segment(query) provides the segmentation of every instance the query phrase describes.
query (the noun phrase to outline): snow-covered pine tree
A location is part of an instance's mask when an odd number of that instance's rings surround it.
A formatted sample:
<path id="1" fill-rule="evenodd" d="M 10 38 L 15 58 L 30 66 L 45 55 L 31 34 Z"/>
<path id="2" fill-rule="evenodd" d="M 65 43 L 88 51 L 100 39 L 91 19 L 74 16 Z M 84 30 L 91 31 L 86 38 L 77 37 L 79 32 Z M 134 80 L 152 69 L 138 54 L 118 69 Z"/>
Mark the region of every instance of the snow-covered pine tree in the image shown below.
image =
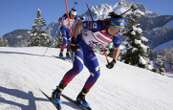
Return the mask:
<path id="1" fill-rule="evenodd" d="M 166 48 L 168 49 L 163 49 L 155 51 L 152 51 L 151 57 L 153 62 L 154 68 L 154 72 L 159 72 L 157 73 L 163 74 L 164 72 L 168 72 L 168 73 L 173 71 L 173 56 L 172 52 L 173 54 L 173 49 L 171 48 Z"/>
<path id="2" fill-rule="evenodd" d="M 37 11 L 37 15 L 34 21 L 31 32 L 31 39 L 29 41 L 28 46 L 47 46 L 47 47 L 51 45 L 51 41 L 50 36 L 48 33 L 47 31 L 46 33 L 46 22 L 42 16 L 41 10 L 39 8 Z"/>
<path id="3" fill-rule="evenodd" d="M 60 45 L 62 42 L 62 34 L 61 36 L 60 31 L 56 36 L 52 43 L 52 46 L 56 48 L 60 47 Z"/>
<path id="4" fill-rule="evenodd" d="M 140 27 L 140 25 L 138 21 L 140 17 L 141 17 L 145 14 L 143 12 L 138 9 L 134 11 L 127 15 L 128 22 L 127 29 L 128 29 L 125 35 L 126 35 L 125 46 L 127 50 L 124 53 L 122 59 L 125 63 L 138 66 L 139 67 L 150 69 L 150 70 L 153 69 L 151 65 L 150 66 L 149 51 L 150 50 L 149 46 L 147 46 L 148 39 L 144 36 L 143 35 L 143 31 Z"/>
<path id="5" fill-rule="evenodd" d="M 173 48 L 167 48 L 162 50 L 164 51 L 160 54 L 164 57 L 164 62 L 165 68 L 167 71 L 165 72 L 170 72 L 171 73 L 172 72 L 173 74 Z"/>
<path id="6" fill-rule="evenodd" d="M 2 37 L 0 37 L 0 47 L 8 46 L 8 41 Z"/>
<path id="7" fill-rule="evenodd" d="M 154 62 L 154 71 L 158 73 L 163 74 L 166 72 L 165 67 L 164 61 L 164 57 L 161 55 L 160 54 L 156 54 Z"/>
<path id="8" fill-rule="evenodd" d="M 61 19 L 62 21 L 62 17 L 59 17 L 57 21 L 57 27 L 56 32 L 57 30 L 55 39 L 53 39 L 52 43 L 52 47 L 53 47 L 57 48 L 60 47 L 61 44 L 63 39 L 62 36 L 62 34 L 60 30 L 61 30 L 62 23 Z"/>

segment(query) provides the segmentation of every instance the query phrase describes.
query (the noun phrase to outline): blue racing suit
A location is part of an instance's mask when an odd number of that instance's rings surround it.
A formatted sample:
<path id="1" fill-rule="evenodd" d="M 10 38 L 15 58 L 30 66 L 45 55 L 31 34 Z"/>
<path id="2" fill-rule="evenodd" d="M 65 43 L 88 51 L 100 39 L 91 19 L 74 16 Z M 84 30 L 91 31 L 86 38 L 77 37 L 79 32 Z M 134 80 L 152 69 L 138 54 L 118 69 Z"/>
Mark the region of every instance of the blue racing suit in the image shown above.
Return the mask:
<path id="1" fill-rule="evenodd" d="M 99 77 L 100 75 L 100 69 L 97 57 L 96 56 L 92 46 L 94 46 L 95 45 L 90 45 L 90 43 L 92 44 L 93 42 L 99 44 L 97 45 L 101 45 L 103 43 L 108 44 L 111 42 L 113 42 L 114 47 L 117 48 L 120 46 L 121 42 L 121 37 L 119 34 L 113 37 L 108 37 L 104 38 L 106 34 L 102 33 L 100 33 L 103 28 L 104 30 L 104 27 L 96 27 L 100 25 L 99 22 L 95 21 L 94 24 L 94 28 L 91 30 L 86 30 L 86 33 L 84 32 L 78 35 L 77 39 L 77 43 L 79 47 L 79 50 L 78 48 L 76 52 L 75 50 L 75 56 L 72 69 L 69 70 L 65 75 L 61 82 L 62 83 L 66 86 L 74 77 L 82 71 L 84 65 L 86 66 L 90 73 L 90 75 L 87 80 L 83 88 L 84 89 L 88 91 L 90 90 L 90 89 L 95 83 Z M 98 37 L 102 36 L 101 37 L 103 36 L 103 38 L 101 38 L 101 41 Z M 85 21 L 84 23 L 84 28 L 87 29 L 87 27 L 85 27 Z M 94 35 L 90 35 L 89 32 L 93 34 Z M 97 32 L 99 32 L 99 34 L 94 34 Z M 85 39 L 87 38 L 87 35 L 89 39 Z M 97 38 L 93 37 L 96 36 L 96 37 Z M 102 47 L 104 47 L 103 45 Z M 106 42 L 108 43 L 105 43 Z"/>

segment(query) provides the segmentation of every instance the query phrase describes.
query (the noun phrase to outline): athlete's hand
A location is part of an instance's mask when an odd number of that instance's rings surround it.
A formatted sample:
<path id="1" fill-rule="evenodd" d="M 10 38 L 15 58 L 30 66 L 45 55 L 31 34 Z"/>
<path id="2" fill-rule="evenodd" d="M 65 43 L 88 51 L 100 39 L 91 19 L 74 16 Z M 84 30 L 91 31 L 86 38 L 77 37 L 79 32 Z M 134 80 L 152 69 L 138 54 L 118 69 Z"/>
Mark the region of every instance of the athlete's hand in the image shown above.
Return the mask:
<path id="1" fill-rule="evenodd" d="M 115 63 L 116 65 L 116 60 L 114 58 L 113 60 L 106 65 L 106 66 L 108 69 L 112 69 L 114 66 Z"/>
<path id="2" fill-rule="evenodd" d="M 77 44 L 76 39 L 74 38 L 72 38 L 71 42 L 70 47 L 72 51 L 76 51 L 79 47 Z"/>

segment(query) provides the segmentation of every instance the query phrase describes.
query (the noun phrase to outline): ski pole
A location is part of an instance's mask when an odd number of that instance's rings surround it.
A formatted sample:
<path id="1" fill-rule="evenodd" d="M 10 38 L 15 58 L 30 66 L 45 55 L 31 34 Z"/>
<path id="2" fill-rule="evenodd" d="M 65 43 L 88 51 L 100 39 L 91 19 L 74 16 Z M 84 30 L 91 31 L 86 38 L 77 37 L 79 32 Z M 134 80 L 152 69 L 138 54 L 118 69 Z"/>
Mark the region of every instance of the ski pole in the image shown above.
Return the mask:
<path id="1" fill-rule="evenodd" d="M 69 12 L 68 9 L 69 11 L 68 6 L 69 8 L 68 4 L 68 0 L 65 0 L 66 12 L 66 14 L 68 18 L 68 24 L 70 27 L 70 19 Z M 70 33 L 72 36 L 72 28 L 70 28 Z"/>
<path id="2" fill-rule="evenodd" d="M 108 57 L 106 53 L 105 54 L 106 60 L 108 64 L 110 63 L 108 59 Z"/>
<path id="3" fill-rule="evenodd" d="M 71 27 L 70 26 L 70 20 L 69 11 L 68 0 L 65 0 L 66 13 L 66 14 L 68 18 L 68 25 L 70 28 L 70 34 L 72 38 L 73 36 L 73 32 Z M 71 53 L 70 51 L 71 55 L 72 57 L 72 52 L 70 48 Z"/>
<path id="4" fill-rule="evenodd" d="M 94 21 L 91 11 L 88 4 L 86 3 L 87 8 L 90 16 L 91 20 Z"/>
<path id="5" fill-rule="evenodd" d="M 119 15 L 122 16 L 128 12 L 132 10 L 133 11 L 134 11 L 138 8 L 137 7 L 136 5 L 131 5 L 131 7 L 121 14 Z"/>

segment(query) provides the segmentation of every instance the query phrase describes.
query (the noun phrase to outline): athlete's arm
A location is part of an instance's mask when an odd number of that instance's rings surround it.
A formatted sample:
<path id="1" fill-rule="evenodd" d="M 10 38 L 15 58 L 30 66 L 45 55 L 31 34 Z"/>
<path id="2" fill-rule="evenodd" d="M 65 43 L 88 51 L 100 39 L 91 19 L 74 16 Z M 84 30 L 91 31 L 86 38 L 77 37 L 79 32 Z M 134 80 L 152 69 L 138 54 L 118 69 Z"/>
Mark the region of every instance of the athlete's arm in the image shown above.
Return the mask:
<path id="1" fill-rule="evenodd" d="M 114 67 L 114 65 L 117 61 L 119 57 L 120 53 L 120 48 L 121 40 L 120 36 L 114 36 L 113 39 L 113 43 L 114 47 L 113 52 L 113 60 L 106 65 L 106 67 L 110 69 Z"/>
<path id="2" fill-rule="evenodd" d="M 119 35 L 115 36 L 113 38 L 113 43 L 114 47 L 113 52 L 113 60 L 117 61 L 119 57 L 120 53 L 120 45 L 122 41 L 121 40 L 121 36 Z"/>
<path id="3" fill-rule="evenodd" d="M 120 48 L 118 47 L 119 48 L 114 48 L 113 51 L 113 59 L 117 62 L 118 59 L 120 55 Z"/>

